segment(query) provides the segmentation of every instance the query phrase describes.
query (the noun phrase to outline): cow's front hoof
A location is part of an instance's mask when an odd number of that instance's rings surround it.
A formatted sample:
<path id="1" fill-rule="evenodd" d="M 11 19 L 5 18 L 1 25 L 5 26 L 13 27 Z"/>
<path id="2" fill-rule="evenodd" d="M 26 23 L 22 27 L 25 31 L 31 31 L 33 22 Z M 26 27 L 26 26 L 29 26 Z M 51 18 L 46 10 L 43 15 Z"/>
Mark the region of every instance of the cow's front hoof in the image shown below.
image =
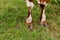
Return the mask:
<path id="1" fill-rule="evenodd" d="M 30 30 L 31 32 L 33 29 L 33 23 L 32 22 L 30 23 L 26 23 L 28 27 Z"/>
<path id="2" fill-rule="evenodd" d="M 31 24 L 32 25 L 28 25 L 28 27 L 30 30 L 31 32 L 33 29 L 33 25 Z"/>
<path id="3" fill-rule="evenodd" d="M 40 22 L 41 25 L 45 27 L 49 26 L 48 25 L 47 21 L 42 21 L 44 22 Z"/>

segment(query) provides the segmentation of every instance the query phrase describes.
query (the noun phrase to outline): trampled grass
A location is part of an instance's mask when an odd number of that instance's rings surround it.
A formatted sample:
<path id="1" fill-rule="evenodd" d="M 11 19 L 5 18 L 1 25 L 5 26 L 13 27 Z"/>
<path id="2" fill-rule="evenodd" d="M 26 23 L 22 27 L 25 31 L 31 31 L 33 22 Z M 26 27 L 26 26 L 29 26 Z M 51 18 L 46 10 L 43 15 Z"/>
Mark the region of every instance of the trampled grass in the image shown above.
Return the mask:
<path id="1" fill-rule="evenodd" d="M 34 30 L 33 31 L 29 31 L 29 30 L 25 23 L 25 19 L 27 15 L 27 8 L 25 2 L 25 0 L 0 0 L 0 40 L 60 40 L 60 4 L 55 3 L 57 4 L 51 2 L 51 0 L 47 7 L 46 11 L 46 15 L 48 23 L 48 27 L 44 27 L 40 25 L 39 24 L 39 15 L 40 9 L 38 4 L 37 6 L 36 2 L 32 13 L 33 17 L 32 15 L 34 21 L 33 22 L 34 26 Z"/>

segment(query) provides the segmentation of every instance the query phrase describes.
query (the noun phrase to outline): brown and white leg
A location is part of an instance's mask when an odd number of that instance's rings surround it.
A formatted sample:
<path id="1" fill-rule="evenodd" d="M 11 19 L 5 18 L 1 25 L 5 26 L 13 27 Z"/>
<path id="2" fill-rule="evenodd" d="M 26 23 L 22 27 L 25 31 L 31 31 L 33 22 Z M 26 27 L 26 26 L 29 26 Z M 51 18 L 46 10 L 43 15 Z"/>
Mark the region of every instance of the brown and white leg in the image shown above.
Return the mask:
<path id="1" fill-rule="evenodd" d="M 26 0 L 26 2 L 28 10 L 28 15 L 26 19 L 26 23 L 27 25 L 30 29 L 31 31 L 33 28 L 32 17 L 32 10 L 34 5 L 33 0 L 29 1 L 31 0 Z"/>
<path id="2" fill-rule="evenodd" d="M 40 10 L 43 12 L 41 12 L 40 19 L 40 24 L 44 25 L 42 26 L 47 26 L 46 17 L 45 12 L 45 8 Z"/>
<path id="3" fill-rule="evenodd" d="M 46 18 L 45 11 L 47 4 L 48 0 L 37 0 L 37 3 L 40 5 L 41 9 L 40 21 L 40 24 L 44 25 L 42 26 L 47 26 Z"/>
<path id="4" fill-rule="evenodd" d="M 47 26 L 46 15 L 45 16 L 45 11 L 47 4 L 43 3 L 44 4 L 40 4 L 41 10 L 40 22 L 40 24 L 44 25 L 42 26 Z"/>

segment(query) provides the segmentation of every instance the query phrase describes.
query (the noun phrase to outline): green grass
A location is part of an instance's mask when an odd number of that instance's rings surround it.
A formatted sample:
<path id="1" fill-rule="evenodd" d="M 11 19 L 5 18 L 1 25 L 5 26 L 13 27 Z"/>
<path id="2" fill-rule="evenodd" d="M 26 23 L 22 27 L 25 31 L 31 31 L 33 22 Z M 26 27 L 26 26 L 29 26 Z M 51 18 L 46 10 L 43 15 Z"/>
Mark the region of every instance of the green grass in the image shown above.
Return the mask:
<path id="1" fill-rule="evenodd" d="M 33 15 L 32 17 L 33 17 L 33 19 L 34 21 L 33 21 L 33 24 L 34 24 L 34 30 L 33 31 L 29 31 L 29 29 L 28 28 L 27 25 L 25 24 L 25 19 L 27 15 L 27 7 L 26 6 L 25 0 L 0 0 L 0 40 L 60 40 L 60 4 L 59 4 L 60 2 L 58 3 L 55 1 L 55 2 L 54 1 L 52 2 L 51 0 L 50 3 L 48 5 L 46 10 L 47 21 L 48 21 L 48 27 L 43 27 L 43 26 L 39 25 L 39 12 L 40 12 L 40 9 L 39 6 L 35 3 L 35 4 L 32 14 Z M 55 2 L 56 2 L 56 3 Z"/>

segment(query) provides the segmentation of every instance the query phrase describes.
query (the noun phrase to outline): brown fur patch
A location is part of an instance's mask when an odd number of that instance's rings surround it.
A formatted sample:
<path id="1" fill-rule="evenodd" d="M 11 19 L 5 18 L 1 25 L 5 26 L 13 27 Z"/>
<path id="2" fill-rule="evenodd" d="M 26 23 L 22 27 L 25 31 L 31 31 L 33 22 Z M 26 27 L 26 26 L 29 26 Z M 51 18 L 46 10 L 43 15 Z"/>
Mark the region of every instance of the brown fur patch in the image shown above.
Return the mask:
<path id="1" fill-rule="evenodd" d="M 50 1 L 48 0 L 40 0 L 40 2 L 44 3 L 44 2 L 48 3 Z"/>

